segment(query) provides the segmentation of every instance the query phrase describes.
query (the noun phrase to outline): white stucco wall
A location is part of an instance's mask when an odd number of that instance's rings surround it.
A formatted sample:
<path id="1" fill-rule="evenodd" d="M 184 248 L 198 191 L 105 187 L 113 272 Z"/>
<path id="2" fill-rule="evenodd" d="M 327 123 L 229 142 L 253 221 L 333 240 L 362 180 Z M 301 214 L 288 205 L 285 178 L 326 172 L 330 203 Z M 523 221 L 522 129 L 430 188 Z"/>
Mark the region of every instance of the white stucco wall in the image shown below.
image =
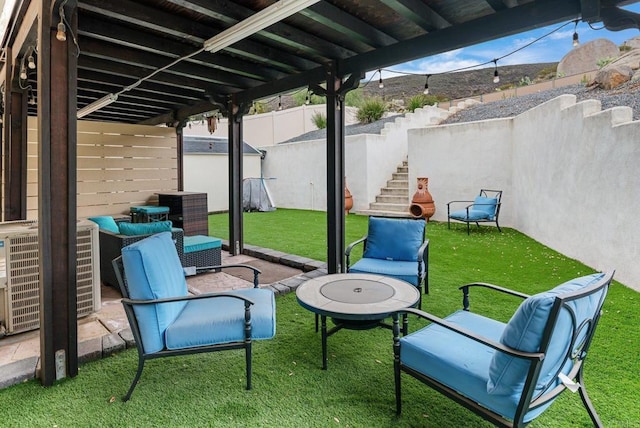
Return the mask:
<path id="1" fill-rule="evenodd" d="M 207 193 L 208 212 L 227 211 L 229 206 L 228 161 L 228 156 L 225 154 L 184 154 L 184 191 Z M 260 177 L 261 162 L 259 155 L 245 155 L 243 159 L 243 178 L 249 178 Z"/>
<path id="2" fill-rule="evenodd" d="M 637 214 L 640 210 L 640 121 L 632 122 L 632 110 L 622 106 L 601 112 L 600 101 L 591 100 L 577 103 L 574 95 L 563 95 L 514 118 L 441 126 L 408 131 L 410 179 L 420 176 L 430 177 L 429 187 L 438 208 L 433 220 L 446 221 L 446 201 L 473 198 L 481 187 L 504 190 L 500 223 L 517 229 L 547 246 L 599 270 L 616 269 L 616 279 L 640 292 L 640 228 L 637 223 Z"/>

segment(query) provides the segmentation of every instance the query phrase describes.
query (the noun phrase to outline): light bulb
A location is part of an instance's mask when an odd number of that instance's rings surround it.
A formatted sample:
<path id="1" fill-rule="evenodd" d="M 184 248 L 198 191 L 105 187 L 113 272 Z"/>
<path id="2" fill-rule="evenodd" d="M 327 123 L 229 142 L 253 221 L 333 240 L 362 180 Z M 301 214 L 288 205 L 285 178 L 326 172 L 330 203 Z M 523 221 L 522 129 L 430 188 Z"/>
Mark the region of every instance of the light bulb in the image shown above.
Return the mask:
<path id="1" fill-rule="evenodd" d="M 423 95 L 428 95 L 429 93 L 429 86 L 428 81 L 430 76 L 428 75 L 427 75 L 424 87 Z"/>
<path id="2" fill-rule="evenodd" d="M 573 43 L 572 41 L 573 47 L 575 47 L 579 46 L 580 42 L 579 41 L 578 33 L 576 32 L 574 32 L 573 37 Z"/>
<path id="3" fill-rule="evenodd" d="M 34 60 L 33 55 L 29 55 L 28 60 L 28 62 L 27 67 L 30 69 L 36 69 L 36 64 Z"/>
<path id="4" fill-rule="evenodd" d="M 310 103 L 310 96 L 308 92 L 307 91 L 305 102 L 306 105 L 309 105 Z"/>
<path id="5" fill-rule="evenodd" d="M 379 76 L 379 82 L 378 87 L 381 89 L 385 88 L 384 87 L 383 79 L 382 78 L 381 69 L 378 69 Z"/>
<path id="6" fill-rule="evenodd" d="M 494 83 L 498 83 L 500 82 L 500 78 L 497 72 L 498 71 L 494 72 L 493 84 Z"/>
<path id="7" fill-rule="evenodd" d="M 19 77 L 23 80 L 26 80 L 28 76 L 27 75 L 26 69 L 23 64 L 23 66 L 21 68 Z"/>
<path id="8" fill-rule="evenodd" d="M 28 102 L 29 105 L 35 105 L 36 103 L 35 97 L 31 96 L 30 95 Z"/>
<path id="9" fill-rule="evenodd" d="M 281 111 L 282 109 L 282 107 L 281 96 L 279 96 L 278 107 L 278 109 L 276 110 Z"/>
<path id="10" fill-rule="evenodd" d="M 66 29 L 65 25 L 62 20 L 58 23 L 57 28 L 57 30 L 56 39 L 60 41 L 66 41 Z"/>

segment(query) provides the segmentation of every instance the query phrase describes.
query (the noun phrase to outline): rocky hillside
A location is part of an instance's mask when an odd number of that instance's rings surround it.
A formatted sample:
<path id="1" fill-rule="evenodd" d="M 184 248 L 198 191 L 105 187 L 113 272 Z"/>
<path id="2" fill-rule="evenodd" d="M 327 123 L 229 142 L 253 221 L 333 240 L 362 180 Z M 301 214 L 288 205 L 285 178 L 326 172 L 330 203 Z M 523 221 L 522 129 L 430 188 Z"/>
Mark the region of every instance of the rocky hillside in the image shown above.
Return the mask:
<path id="1" fill-rule="evenodd" d="M 539 63 L 508 66 L 499 66 L 500 84 L 493 83 L 493 67 L 477 70 L 465 71 L 454 73 L 432 75 L 429 79 L 430 94 L 449 99 L 458 99 L 492 92 L 499 88 L 503 89 L 517 85 L 524 79 L 529 79 L 533 82 L 554 78 L 557 63 Z M 365 97 L 376 96 L 382 97 L 385 101 L 402 100 L 406 103 L 410 98 L 423 92 L 426 76 L 409 75 L 385 79 L 383 90 L 378 87 L 378 75 L 366 85 L 361 85 Z M 282 107 L 287 108 L 295 107 L 297 104 L 293 97 L 288 95 L 283 95 L 281 99 Z M 278 98 L 273 96 L 268 103 L 267 111 L 277 110 L 278 106 Z"/>
<path id="2" fill-rule="evenodd" d="M 498 67 L 500 79 L 498 84 L 493 83 L 494 67 L 477 70 L 472 70 L 453 73 L 432 75 L 429 79 L 430 94 L 450 99 L 464 98 L 492 92 L 499 88 L 503 89 L 513 85 L 517 85 L 523 80 L 528 79 L 533 82 L 554 78 L 557 63 L 538 63 Z M 423 93 L 426 77 L 422 76 L 411 75 L 392 78 L 384 80 L 384 88 L 379 89 L 377 76 L 363 88 L 365 96 L 380 96 L 389 101 L 399 99 L 407 100 L 413 96 Z"/>

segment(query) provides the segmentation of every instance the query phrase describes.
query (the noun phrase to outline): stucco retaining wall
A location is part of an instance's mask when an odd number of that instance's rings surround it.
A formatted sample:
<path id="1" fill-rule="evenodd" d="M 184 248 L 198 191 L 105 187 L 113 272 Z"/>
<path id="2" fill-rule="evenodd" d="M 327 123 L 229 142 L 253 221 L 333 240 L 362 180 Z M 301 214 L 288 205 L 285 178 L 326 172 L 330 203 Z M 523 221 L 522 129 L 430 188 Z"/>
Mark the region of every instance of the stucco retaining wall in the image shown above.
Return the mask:
<path id="1" fill-rule="evenodd" d="M 637 219 L 640 208 L 640 171 L 640 121 L 632 122 L 632 110 L 627 107 L 618 107 L 601 112 L 600 101 L 592 100 L 576 103 L 575 95 L 563 95 L 513 118 L 467 123 L 410 130 L 408 134 L 410 179 L 420 176 L 430 177 L 429 187 L 438 208 L 433 220 L 446 221 L 446 201 L 472 198 L 481 187 L 504 189 L 501 225 L 513 227 L 542 243 L 599 270 L 616 269 L 616 279 L 640 292 L 640 230 Z"/>

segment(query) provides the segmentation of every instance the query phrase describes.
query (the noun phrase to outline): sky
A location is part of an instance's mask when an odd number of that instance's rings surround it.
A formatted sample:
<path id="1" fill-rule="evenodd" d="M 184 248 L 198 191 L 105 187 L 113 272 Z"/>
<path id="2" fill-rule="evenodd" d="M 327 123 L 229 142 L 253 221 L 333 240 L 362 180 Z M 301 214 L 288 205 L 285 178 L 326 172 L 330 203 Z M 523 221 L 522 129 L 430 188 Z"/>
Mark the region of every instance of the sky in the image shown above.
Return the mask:
<path id="1" fill-rule="evenodd" d="M 404 73 L 423 74 L 437 74 L 475 65 L 490 62 L 477 68 L 494 67 L 493 59 L 502 57 L 520 48 L 565 24 L 562 22 L 558 24 L 479 44 L 385 68 L 382 72 L 383 78 L 390 78 Z M 573 49 L 573 35 L 575 24 L 570 21 L 566 26 L 544 38 L 498 61 L 498 66 L 537 63 L 558 62 Z M 635 37 L 640 37 L 639 29 L 616 31 L 609 31 L 605 29 L 593 30 L 586 22 L 579 22 L 576 29 L 581 45 L 592 40 L 603 38 L 608 39 L 618 45 L 622 45 L 625 41 Z M 640 14 L 640 2 L 623 8 Z M 367 73 L 366 79 L 370 79 L 377 71 Z M 594 23 L 593 28 L 601 28 L 603 23 Z M 403 73 L 392 73 L 397 70 Z"/>
<path id="2" fill-rule="evenodd" d="M 437 55 L 385 68 L 382 73 L 383 78 L 388 78 L 399 74 L 392 71 L 427 75 L 446 72 L 489 62 L 496 58 L 502 57 L 516 50 L 559 27 L 564 23 L 541 28 L 512 36 L 463 48 Z M 498 61 L 498 66 L 520 64 L 554 62 L 559 62 L 572 48 L 572 38 L 574 30 L 573 21 L 566 26 L 550 35 Z M 580 22 L 576 28 L 581 44 L 599 38 L 606 38 L 618 45 L 631 38 L 640 36 L 640 31 L 636 29 L 612 32 L 605 29 L 599 30 L 593 30 L 586 22 Z M 4 34 L 7 20 L 15 0 L 0 0 L 0 6 L 4 5 L 3 11 L 0 17 L 0 34 Z M 624 8 L 640 14 L 640 1 Z M 493 63 L 489 63 L 477 68 L 493 67 Z M 592 26 L 598 28 L 602 27 L 602 23 L 597 23 Z M 368 79 L 375 71 L 367 74 Z"/>

